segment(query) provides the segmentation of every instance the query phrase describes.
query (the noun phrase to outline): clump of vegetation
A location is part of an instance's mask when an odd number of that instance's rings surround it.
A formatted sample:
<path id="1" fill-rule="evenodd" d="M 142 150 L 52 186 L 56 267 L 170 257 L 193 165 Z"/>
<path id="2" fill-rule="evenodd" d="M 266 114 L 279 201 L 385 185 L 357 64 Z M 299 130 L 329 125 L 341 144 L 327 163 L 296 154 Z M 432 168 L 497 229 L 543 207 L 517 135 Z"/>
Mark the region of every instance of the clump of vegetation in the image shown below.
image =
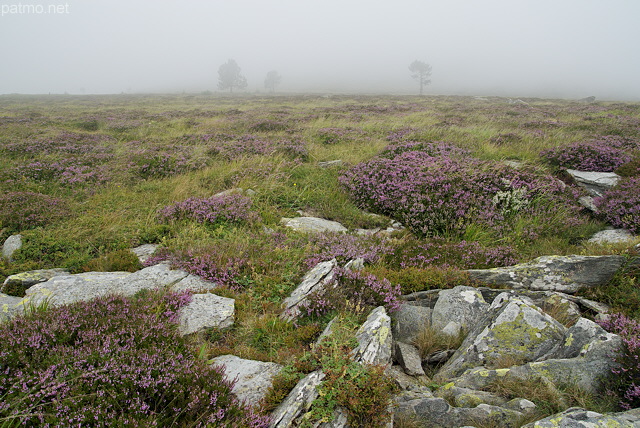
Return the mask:
<path id="1" fill-rule="evenodd" d="M 619 175 L 623 177 L 635 177 L 640 176 L 640 156 L 628 162 L 617 168 L 614 172 Z"/>
<path id="2" fill-rule="evenodd" d="M 598 323 L 608 331 L 615 333 L 621 336 L 624 345 L 622 353 L 615 357 L 617 367 L 612 370 L 614 375 L 616 376 L 615 393 L 622 398 L 619 404 L 623 409 L 628 409 L 640 407 L 640 321 L 629 318 L 621 314 L 613 314 L 606 320 Z"/>
<path id="3" fill-rule="evenodd" d="M 249 222 L 256 219 L 256 214 L 251 209 L 251 198 L 238 194 L 230 194 L 226 195 L 220 195 L 207 198 L 189 198 L 181 202 L 177 202 L 162 209 L 159 214 L 161 220 L 168 221 L 191 220 L 213 226 L 226 223 L 240 223 Z"/>
<path id="4" fill-rule="evenodd" d="M 635 234 L 640 233 L 640 177 L 636 178 L 628 178 L 623 180 L 616 186 L 610 189 L 601 197 L 594 200 L 596 206 L 606 220 L 614 226 L 626 229 Z"/>
<path id="5" fill-rule="evenodd" d="M 132 299 L 109 297 L 36 312 L 29 316 L 22 316 L 0 325 L 0 353 L 2 357 L 0 383 L 0 421 L 11 426 L 15 424 L 69 426 L 78 424 L 95 426 L 134 425 L 210 424 L 245 427 L 267 427 L 267 420 L 244 408 L 231 393 L 231 383 L 224 378 L 221 370 L 198 359 L 177 331 L 177 311 L 189 301 L 189 294 L 169 294 L 162 296 L 149 292 Z"/>
<path id="6" fill-rule="evenodd" d="M 605 144 L 599 141 L 588 141 L 584 142 L 577 142 L 567 145 L 543 151 L 539 155 L 551 164 L 559 167 L 587 171 L 611 172 L 622 165 L 630 161 L 632 157 L 625 150 Z"/>
<path id="7" fill-rule="evenodd" d="M 119 271 L 134 272 L 143 267 L 136 255 L 131 250 L 117 250 L 98 257 L 91 260 L 83 267 L 83 270 L 89 272 L 110 272 Z"/>
<path id="8" fill-rule="evenodd" d="M 0 196 L 0 227 L 4 228 L 9 232 L 17 232 L 43 226 L 68 217 L 70 213 L 67 202 L 61 199 L 34 192 L 27 192 L 17 191 L 6 193 Z"/>

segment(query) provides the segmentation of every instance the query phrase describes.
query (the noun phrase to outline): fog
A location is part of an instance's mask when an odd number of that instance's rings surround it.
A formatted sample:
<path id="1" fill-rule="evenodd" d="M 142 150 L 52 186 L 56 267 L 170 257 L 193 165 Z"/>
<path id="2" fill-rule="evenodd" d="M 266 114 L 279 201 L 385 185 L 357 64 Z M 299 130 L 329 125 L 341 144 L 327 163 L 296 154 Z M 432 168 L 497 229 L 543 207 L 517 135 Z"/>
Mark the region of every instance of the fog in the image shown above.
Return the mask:
<path id="1" fill-rule="evenodd" d="M 267 72 L 276 69 L 283 79 L 276 92 L 359 93 L 418 94 L 418 82 L 412 79 L 407 66 L 416 59 L 432 65 L 432 83 L 424 89 L 426 94 L 497 95 L 515 97 L 583 98 L 589 96 L 611 100 L 640 100 L 640 57 L 637 46 L 640 41 L 640 0 L 246 0 L 180 1 L 100 0 L 28 0 L 0 3 L 0 93 L 68 93 L 72 94 L 217 91 L 218 67 L 232 57 L 239 65 L 249 84 L 242 93 L 265 93 L 264 80 Z"/>

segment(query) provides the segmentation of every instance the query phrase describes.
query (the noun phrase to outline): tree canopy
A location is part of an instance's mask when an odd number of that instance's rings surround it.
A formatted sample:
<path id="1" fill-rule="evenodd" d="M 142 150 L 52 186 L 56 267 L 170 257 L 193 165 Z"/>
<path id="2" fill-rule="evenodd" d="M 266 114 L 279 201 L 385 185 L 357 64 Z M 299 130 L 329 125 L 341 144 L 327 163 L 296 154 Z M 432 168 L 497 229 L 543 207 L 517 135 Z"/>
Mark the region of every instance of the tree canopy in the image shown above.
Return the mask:
<path id="1" fill-rule="evenodd" d="M 431 76 L 432 68 L 430 64 L 417 60 L 415 60 L 410 64 L 409 69 L 413 78 L 419 81 L 420 87 L 420 95 L 424 94 L 423 93 L 423 87 L 431 83 L 431 80 L 428 78 Z"/>
<path id="2" fill-rule="evenodd" d="M 220 66 L 218 72 L 219 78 L 218 89 L 223 90 L 229 89 L 232 93 L 234 88 L 243 89 L 248 85 L 246 79 L 240 72 L 241 70 L 235 60 L 229 59 L 228 61 Z"/>
<path id="3" fill-rule="evenodd" d="M 273 70 L 267 73 L 264 83 L 265 88 L 270 89 L 272 93 L 273 92 L 275 91 L 275 87 L 281 83 L 282 77 L 277 71 Z"/>

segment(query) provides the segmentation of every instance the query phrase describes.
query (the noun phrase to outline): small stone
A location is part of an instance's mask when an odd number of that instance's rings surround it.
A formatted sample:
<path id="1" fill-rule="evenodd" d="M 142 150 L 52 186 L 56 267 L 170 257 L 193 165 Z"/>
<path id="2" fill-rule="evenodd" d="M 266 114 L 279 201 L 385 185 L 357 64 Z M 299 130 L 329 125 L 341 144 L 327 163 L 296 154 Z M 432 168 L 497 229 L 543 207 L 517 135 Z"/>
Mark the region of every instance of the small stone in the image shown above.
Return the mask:
<path id="1" fill-rule="evenodd" d="M 160 245 L 154 244 L 145 244 L 132 249 L 131 250 L 138 258 L 141 263 L 145 263 L 155 252 Z"/>
<path id="2" fill-rule="evenodd" d="M 22 235 L 18 234 L 16 235 L 12 235 L 7 238 L 4 243 L 2 249 L 2 254 L 4 258 L 10 261 L 13 261 L 12 257 L 14 253 L 22 247 Z"/>
<path id="3" fill-rule="evenodd" d="M 179 321 L 179 330 L 181 335 L 185 335 L 197 332 L 207 328 L 223 328 L 231 326 L 234 321 L 235 306 L 234 306 L 235 300 L 211 294 L 196 294 L 192 296 L 192 301 L 180 310 Z"/>
<path id="4" fill-rule="evenodd" d="M 348 229 L 338 222 L 337 222 L 315 217 L 298 217 L 294 218 L 282 218 L 280 223 L 285 226 L 297 231 L 311 233 L 330 232 L 343 233 L 348 231 Z"/>
<path id="5" fill-rule="evenodd" d="M 334 160 L 330 161 L 318 162 L 318 167 L 323 168 L 335 167 L 342 166 L 343 162 L 342 160 Z"/>
<path id="6" fill-rule="evenodd" d="M 624 229 L 608 229 L 595 233 L 588 241 L 588 242 L 600 244 L 608 244 L 623 243 L 635 240 L 635 238 L 630 232 Z"/>
<path id="7" fill-rule="evenodd" d="M 418 350 L 415 346 L 396 341 L 394 349 L 394 358 L 403 368 L 406 374 L 413 376 L 424 376 L 425 373 L 421 365 L 421 358 Z"/>

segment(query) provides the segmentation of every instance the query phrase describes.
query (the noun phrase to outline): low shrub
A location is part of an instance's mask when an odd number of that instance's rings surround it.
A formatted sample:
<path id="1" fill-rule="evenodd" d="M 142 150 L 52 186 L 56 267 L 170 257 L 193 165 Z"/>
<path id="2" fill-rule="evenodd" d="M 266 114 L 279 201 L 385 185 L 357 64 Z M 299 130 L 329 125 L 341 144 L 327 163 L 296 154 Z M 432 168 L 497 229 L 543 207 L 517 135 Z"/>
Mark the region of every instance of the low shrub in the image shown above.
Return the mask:
<path id="1" fill-rule="evenodd" d="M 244 408 L 231 393 L 232 383 L 224 378 L 222 370 L 197 359 L 177 330 L 177 313 L 190 299 L 189 294 L 169 294 L 145 293 L 136 298 L 108 297 L 42 311 L 36 311 L 30 316 L 22 316 L 0 325 L 0 397 L 0 421 L 11 426 L 15 423 L 28 426 L 169 426 L 175 424 L 194 426 L 210 425 L 248 427 L 267 427 L 268 421 Z"/>
<path id="2" fill-rule="evenodd" d="M 608 331 L 615 333 L 621 336 L 624 346 L 621 354 L 615 357 L 615 361 L 619 366 L 613 369 L 613 373 L 616 377 L 617 385 L 615 385 L 616 392 L 621 398 L 619 405 L 625 409 L 640 407 L 640 322 L 634 319 L 629 318 L 621 314 L 611 314 L 607 320 L 598 323 Z"/>
<path id="3" fill-rule="evenodd" d="M 159 213 L 159 218 L 163 221 L 171 221 L 190 220 L 213 226 L 228 223 L 240 223 L 251 222 L 257 218 L 257 214 L 251 210 L 252 202 L 250 198 L 239 194 L 230 194 L 228 195 L 220 195 L 207 198 L 189 198 L 181 202 L 177 202 L 172 205 L 164 207 Z"/>
<path id="4" fill-rule="evenodd" d="M 0 196 L 0 228 L 6 228 L 8 233 L 17 232 L 43 226 L 65 218 L 69 218 L 70 212 L 67 203 L 60 199 L 42 194 L 31 192 L 10 192 Z"/>
<path id="5" fill-rule="evenodd" d="M 623 177 L 635 177 L 640 176 L 640 158 L 636 158 L 619 167 L 613 172 Z"/>
<path id="6" fill-rule="evenodd" d="M 635 178 L 628 178 L 619 182 L 618 185 L 608 190 L 602 197 L 596 198 L 594 201 L 599 211 L 606 221 L 613 225 L 613 226 L 626 229 L 635 234 L 640 233 L 640 177 Z"/>
<path id="7" fill-rule="evenodd" d="M 587 171 L 611 172 L 620 166 L 631 160 L 631 156 L 622 149 L 618 148 L 596 141 L 589 141 L 585 142 L 576 142 L 568 145 L 550 149 L 541 152 L 540 156 L 551 164 L 559 167 Z"/>
<path id="8" fill-rule="evenodd" d="M 436 266 L 426 266 L 421 268 L 410 266 L 404 268 L 392 269 L 382 266 L 366 267 L 366 271 L 380 278 L 385 278 L 389 280 L 391 284 L 399 286 L 403 295 L 421 291 L 436 289 L 448 289 L 460 285 L 472 286 L 476 284 L 467 272 L 453 268 L 440 267 Z"/>

